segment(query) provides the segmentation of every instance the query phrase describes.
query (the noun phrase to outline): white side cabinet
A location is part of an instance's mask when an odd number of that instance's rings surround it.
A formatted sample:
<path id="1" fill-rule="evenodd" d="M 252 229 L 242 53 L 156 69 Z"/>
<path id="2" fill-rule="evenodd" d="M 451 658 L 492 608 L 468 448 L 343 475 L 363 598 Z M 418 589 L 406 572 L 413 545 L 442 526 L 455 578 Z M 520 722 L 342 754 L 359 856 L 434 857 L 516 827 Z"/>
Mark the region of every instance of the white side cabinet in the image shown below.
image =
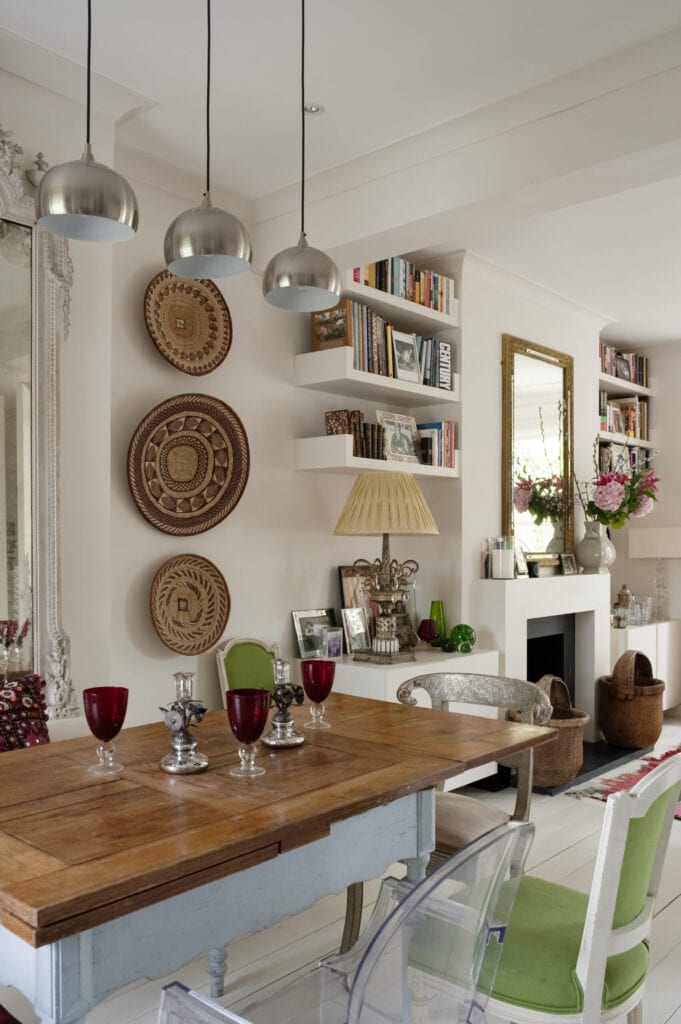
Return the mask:
<path id="1" fill-rule="evenodd" d="M 469 654 L 456 653 L 446 654 L 436 648 L 416 651 L 416 660 L 390 665 L 382 665 L 365 662 L 357 662 L 347 656 L 337 661 L 334 685 L 334 691 L 354 696 L 367 697 L 396 703 L 398 686 L 412 677 L 429 673 L 462 672 L 497 675 L 499 671 L 499 651 L 485 649 L 475 650 Z M 496 772 L 496 766 L 488 764 L 472 769 L 450 780 L 446 785 L 446 789 L 459 788 Z M 463 704 L 450 704 L 450 711 L 495 718 L 497 714 L 496 709 L 482 706 Z M 419 706 L 431 707 L 427 693 L 417 690 L 413 693 Z"/>
<path id="2" fill-rule="evenodd" d="M 654 677 L 664 681 L 663 707 L 665 710 L 681 704 L 681 620 L 669 620 L 658 622 L 611 629 L 611 655 L 613 664 L 627 650 L 640 651 L 648 657 L 651 663 Z"/>

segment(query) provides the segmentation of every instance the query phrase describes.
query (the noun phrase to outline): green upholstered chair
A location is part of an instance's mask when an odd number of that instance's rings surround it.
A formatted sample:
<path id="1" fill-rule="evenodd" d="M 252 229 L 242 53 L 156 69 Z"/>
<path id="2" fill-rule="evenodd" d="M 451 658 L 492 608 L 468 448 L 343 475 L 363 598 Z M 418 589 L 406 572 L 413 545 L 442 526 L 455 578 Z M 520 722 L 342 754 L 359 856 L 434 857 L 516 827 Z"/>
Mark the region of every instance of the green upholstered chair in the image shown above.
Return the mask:
<path id="1" fill-rule="evenodd" d="M 523 877 L 512 911 L 488 1005 L 491 1016 L 516 1024 L 597 1024 L 626 1016 L 628 1024 L 643 1024 L 642 1000 L 649 959 L 648 942 L 656 897 L 674 815 L 681 788 L 681 755 L 676 755 L 658 766 L 631 789 L 609 796 L 589 895 L 531 876 Z"/>
<path id="2" fill-rule="evenodd" d="M 223 642 L 216 648 L 216 653 L 223 706 L 226 706 L 226 689 L 260 687 L 272 690 L 274 686 L 274 660 L 279 657 L 279 649 L 276 643 L 269 644 L 254 638 L 238 637 Z"/>

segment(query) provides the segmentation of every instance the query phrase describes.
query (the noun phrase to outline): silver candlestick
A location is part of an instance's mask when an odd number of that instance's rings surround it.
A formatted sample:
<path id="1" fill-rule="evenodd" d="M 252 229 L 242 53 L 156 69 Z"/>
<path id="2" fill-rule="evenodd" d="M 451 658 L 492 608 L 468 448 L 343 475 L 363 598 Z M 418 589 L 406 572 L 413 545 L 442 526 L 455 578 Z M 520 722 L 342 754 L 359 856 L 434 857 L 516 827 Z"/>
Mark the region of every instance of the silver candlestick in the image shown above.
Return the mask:
<path id="1" fill-rule="evenodd" d="M 272 699 L 278 709 L 272 720 L 272 728 L 262 736 L 261 742 L 269 747 L 282 748 L 299 746 L 304 742 L 305 736 L 294 727 L 294 720 L 289 710 L 291 703 L 302 704 L 304 699 L 304 691 L 302 686 L 290 683 L 290 664 L 282 659 L 274 659 L 274 679 L 275 683 Z"/>
<path id="2" fill-rule="evenodd" d="M 193 698 L 194 672 L 175 672 L 174 676 L 176 687 L 176 699 L 166 708 L 161 707 L 166 727 L 171 731 L 173 752 L 160 759 L 159 766 L 163 771 L 174 774 L 193 774 L 206 771 L 209 763 L 208 756 L 196 752 L 197 744 L 189 730 L 190 726 L 197 724 L 203 719 L 207 709 L 198 701 Z"/>

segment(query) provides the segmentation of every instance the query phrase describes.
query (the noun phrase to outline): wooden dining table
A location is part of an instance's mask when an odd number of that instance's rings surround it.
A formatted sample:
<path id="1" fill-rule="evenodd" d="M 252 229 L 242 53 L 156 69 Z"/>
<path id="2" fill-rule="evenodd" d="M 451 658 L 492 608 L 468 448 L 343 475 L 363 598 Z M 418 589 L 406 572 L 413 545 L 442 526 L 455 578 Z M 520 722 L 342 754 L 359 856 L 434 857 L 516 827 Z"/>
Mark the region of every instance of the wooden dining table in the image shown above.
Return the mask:
<path id="1" fill-rule="evenodd" d="M 443 713 L 332 693 L 326 703 L 331 729 L 305 732 L 304 746 L 275 752 L 261 746 L 258 758 L 267 774 L 248 780 L 232 778 L 227 771 L 238 762 L 237 747 L 223 711 L 210 712 L 194 732 L 200 750 L 211 758 L 207 773 L 175 777 L 159 771 L 158 762 L 170 749 L 170 734 L 161 722 L 122 730 L 116 742 L 116 758 L 125 765 L 124 773 L 110 782 L 86 771 L 96 758 L 94 738 L 78 738 L 0 756 L 0 984 L 16 986 L 31 1001 L 43 1023 L 68 1024 L 79 1021 L 110 993 L 137 979 L 167 976 L 201 952 L 211 950 L 207 968 L 219 988 L 225 973 L 224 945 L 238 936 L 265 928 L 356 881 L 378 877 L 394 860 L 406 860 L 410 879 L 422 878 L 434 840 L 434 785 L 464 770 L 554 740 L 554 730 L 464 715 Z M 292 710 L 298 726 L 310 716 L 308 706 Z"/>

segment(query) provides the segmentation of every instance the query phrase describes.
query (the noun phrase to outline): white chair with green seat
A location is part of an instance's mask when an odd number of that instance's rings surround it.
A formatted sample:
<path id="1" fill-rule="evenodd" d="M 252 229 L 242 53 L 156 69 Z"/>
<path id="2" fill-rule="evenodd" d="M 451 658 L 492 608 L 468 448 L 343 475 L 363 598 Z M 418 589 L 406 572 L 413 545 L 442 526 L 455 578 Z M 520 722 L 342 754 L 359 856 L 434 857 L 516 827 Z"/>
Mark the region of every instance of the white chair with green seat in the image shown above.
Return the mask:
<path id="1" fill-rule="evenodd" d="M 226 689 L 261 687 L 272 690 L 274 686 L 274 660 L 279 657 L 279 648 L 277 643 L 268 644 L 258 639 L 243 637 L 238 637 L 223 642 L 216 648 L 216 653 L 223 705 L 226 707 Z"/>
<path id="2" fill-rule="evenodd" d="M 649 961 L 649 942 L 654 906 L 675 811 L 681 789 L 681 755 L 676 755 L 658 766 L 631 789 L 609 796 L 589 895 L 531 876 L 524 876 L 517 893 L 494 982 L 489 993 L 488 1011 L 496 1018 L 518 1024 L 599 1024 L 626 1016 L 628 1024 L 643 1024 L 642 1000 Z"/>

